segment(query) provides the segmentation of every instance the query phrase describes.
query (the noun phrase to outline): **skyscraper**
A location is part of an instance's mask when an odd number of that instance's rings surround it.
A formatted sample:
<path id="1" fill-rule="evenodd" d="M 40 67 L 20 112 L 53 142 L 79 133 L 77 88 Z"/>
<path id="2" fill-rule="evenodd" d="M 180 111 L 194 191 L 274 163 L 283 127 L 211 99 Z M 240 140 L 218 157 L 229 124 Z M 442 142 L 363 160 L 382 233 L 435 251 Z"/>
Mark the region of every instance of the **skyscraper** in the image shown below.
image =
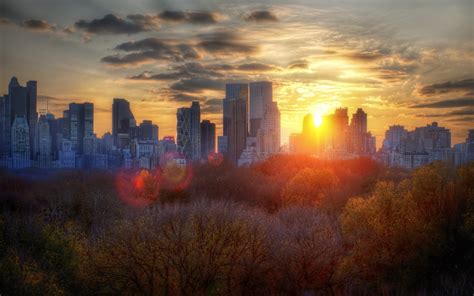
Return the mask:
<path id="1" fill-rule="evenodd" d="M 27 168 L 31 166 L 30 138 L 29 133 L 29 129 L 27 121 L 24 117 L 17 116 L 14 121 L 11 127 L 11 144 L 12 164 L 12 168 L 17 169 L 23 168 Z"/>
<path id="2" fill-rule="evenodd" d="M 5 107 L 8 109 L 4 110 L 9 113 L 6 124 L 4 122 L 4 129 L 5 137 L 10 136 L 11 126 L 16 117 L 23 117 L 26 121 L 29 128 L 30 142 L 30 147 L 34 146 L 36 128 L 37 116 L 36 108 L 37 102 L 37 98 L 36 81 L 28 81 L 26 88 L 20 85 L 16 77 L 12 77 L 9 86 L 8 102 Z M 34 149 L 30 149 L 30 157 L 33 157 L 34 153 Z M 9 146 L 9 141 L 5 144 Z"/>
<path id="3" fill-rule="evenodd" d="M 52 141 L 49 123 L 45 115 L 41 115 L 38 120 L 35 144 L 36 149 L 35 154 L 35 159 L 37 160 L 39 168 L 47 168 L 51 167 L 52 155 Z"/>
<path id="4" fill-rule="evenodd" d="M 4 131 L 5 111 L 5 98 L 6 96 L 2 97 L 0 97 L 0 160 L 4 155 L 4 147 L 3 143 L 4 139 L 3 135 Z"/>
<path id="5" fill-rule="evenodd" d="M 267 109 L 271 104 L 273 100 L 272 86 L 272 82 L 263 81 L 261 82 L 254 82 L 249 84 L 250 96 L 250 108 L 249 112 L 250 122 L 250 128 L 249 135 L 252 137 L 256 137 L 265 115 Z"/>
<path id="6" fill-rule="evenodd" d="M 177 144 L 178 148 L 184 155 L 187 160 L 199 160 L 201 156 L 201 149 L 200 122 L 200 106 L 198 101 L 193 101 L 191 107 L 189 108 L 184 107 L 177 110 Z"/>
<path id="7" fill-rule="evenodd" d="M 227 157 L 232 163 L 237 164 L 239 158 L 246 145 L 246 140 L 248 133 L 248 97 L 249 93 L 248 88 L 248 84 L 226 84 L 226 96 L 223 103 L 224 119 L 223 117 L 224 127 L 224 134 L 227 138 Z"/>
<path id="8" fill-rule="evenodd" d="M 27 118 L 30 131 L 30 147 L 33 147 L 35 141 L 36 125 L 38 120 L 37 105 L 37 82 L 35 81 L 28 81 L 26 86 L 27 90 L 27 105 L 28 109 L 27 112 L 28 118 Z M 34 151 L 31 151 L 33 157 L 33 155 Z"/>
<path id="9" fill-rule="evenodd" d="M 270 102 L 267 106 L 262 121 L 260 121 L 260 126 L 257 133 L 257 145 L 258 153 L 262 155 L 263 157 L 267 157 L 280 151 L 280 112 L 278 106 L 276 102 Z"/>
<path id="10" fill-rule="evenodd" d="M 70 139 L 73 151 L 80 155 L 83 153 L 83 143 L 84 137 L 91 136 L 93 135 L 93 103 L 84 103 L 80 104 L 76 103 L 71 103 L 69 106 L 69 127 Z"/>
<path id="11" fill-rule="evenodd" d="M 114 145 L 119 148 L 123 148 L 127 147 L 129 143 L 129 139 L 130 127 L 136 127 L 136 122 L 134 116 L 130 108 L 130 103 L 126 99 L 120 98 L 114 98 L 112 106 L 112 134 L 114 138 Z"/>
<path id="12" fill-rule="evenodd" d="M 351 123 L 351 127 L 355 132 L 362 133 L 366 133 L 367 131 L 367 113 L 366 113 L 360 108 L 358 108 L 356 112 L 352 116 Z"/>
<path id="13" fill-rule="evenodd" d="M 138 138 L 141 140 L 147 140 L 154 141 L 158 142 L 159 132 L 159 127 L 156 125 L 150 120 L 143 120 L 143 122 L 139 125 L 138 130 Z"/>
<path id="14" fill-rule="evenodd" d="M 215 152 L 215 141 L 216 137 L 215 130 L 215 124 L 210 122 L 209 120 L 203 120 L 201 123 L 201 155 L 203 159 L 208 159 L 209 154 Z"/>

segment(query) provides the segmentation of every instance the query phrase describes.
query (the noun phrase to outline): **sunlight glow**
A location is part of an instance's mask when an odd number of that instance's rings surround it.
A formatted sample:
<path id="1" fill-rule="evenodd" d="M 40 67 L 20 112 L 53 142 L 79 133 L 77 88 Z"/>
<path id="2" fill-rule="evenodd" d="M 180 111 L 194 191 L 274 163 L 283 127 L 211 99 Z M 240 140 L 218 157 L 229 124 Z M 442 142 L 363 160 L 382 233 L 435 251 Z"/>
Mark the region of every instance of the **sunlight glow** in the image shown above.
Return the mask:
<path id="1" fill-rule="evenodd" d="M 341 103 L 338 101 L 333 101 L 331 102 L 327 102 L 317 103 L 311 106 L 309 109 L 312 115 L 313 115 L 314 121 L 315 126 L 318 127 L 322 125 L 324 116 L 332 112 L 334 108 L 340 107 Z"/>

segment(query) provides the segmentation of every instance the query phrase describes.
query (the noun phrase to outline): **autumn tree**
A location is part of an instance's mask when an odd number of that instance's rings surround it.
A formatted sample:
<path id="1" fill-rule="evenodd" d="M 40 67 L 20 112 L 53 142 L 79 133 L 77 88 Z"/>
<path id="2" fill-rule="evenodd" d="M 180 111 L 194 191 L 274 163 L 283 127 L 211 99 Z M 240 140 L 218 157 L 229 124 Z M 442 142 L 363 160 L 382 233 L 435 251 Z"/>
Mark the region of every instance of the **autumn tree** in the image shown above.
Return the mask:
<path id="1" fill-rule="evenodd" d="M 323 199 L 327 197 L 329 193 L 338 183 L 338 179 L 333 172 L 327 169 L 317 169 L 305 168 L 297 173 L 287 184 L 283 190 L 282 196 L 285 204 L 288 205 L 319 205 Z"/>

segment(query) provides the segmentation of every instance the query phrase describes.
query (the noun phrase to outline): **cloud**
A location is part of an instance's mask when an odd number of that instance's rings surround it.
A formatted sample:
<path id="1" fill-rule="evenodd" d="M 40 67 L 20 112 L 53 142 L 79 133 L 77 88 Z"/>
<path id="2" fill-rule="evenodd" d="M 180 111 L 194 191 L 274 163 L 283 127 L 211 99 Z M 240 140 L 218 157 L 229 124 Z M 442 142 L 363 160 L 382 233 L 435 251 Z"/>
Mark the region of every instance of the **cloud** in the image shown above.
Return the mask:
<path id="1" fill-rule="evenodd" d="M 190 59 L 199 59 L 200 55 L 192 46 L 185 44 L 174 44 L 155 38 L 147 38 L 142 40 L 123 43 L 116 46 L 115 50 L 127 52 L 130 52 L 124 55 L 116 54 L 103 57 L 101 61 L 108 64 L 116 66 L 132 66 L 151 62 L 155 60 L 182 61 Z"/>
<path id="2" fill-rule="evenodd" d="M 380 59 L 384 57 L 384 55 L 382 53 L 378 52 L 372 52 L 368 51 L 370 52 L 352 52 L 342 55 L 345 57 L 349 59 L 362 62 L 366 62 L 375 61 Z"/>
<path id="3" fill-rule="evenodd" d="M 103 18 L 99 19 L 94 19 L 90 21 L 80 20 L 75 23 L 75 27 L 79 29 L 83 30 L 91 34 L 134 34 L 149 31 L 158 27 L 157 23 L 155 21 L 155 17 L 146 15 L 142 15 L 138 14 L 128 15 L 126 19 L 117 16 L 113 14 L 106 14 Z"/>
<path id="4" fill-rule="evenodd" d="M 309 63 L 305 60 L 295 60 L 297 61 L 292 61 L 287 67 L 290 69 L 307 69 L 309 67 Z"/>
<path id="5" fill-rule="evenodd" d="M 200 77 L 216 77 L 221 76 L 221 73 L 209 69 L 200 63 L 194 62 L 188 62 L 188 63 L 177 65 L 171 67 L 170 72 L 165 72 L 154 74 L 150 71 L 145 71 L 137 75 L 129 77 L 129 79 L 136 80 L 155 80 L 159 81 L 174 80 L 178 80 L 183 78 Z"/>
<path id="6" fill-rule="evenodd" d="M 241 71 L 260 72 L 270 71 L 279 70 L 279 69 L 277 66 L 265 64 L 264 63 L 252 62 L 254 63 L 250 63 L 239 65 L 237 69 Z"/>
<path id="7" fill-rule="evenodd" d="M 21 26 L 27 29 L 35 31 L 42 31 L 44 32 L 49 31 L 53 31 L 55 30 L 55 26 L 51 24 L 44 20 L 30 19 L 22 22 Z"/>
<path id="8" fill-rule="evenodd" d="M 222 114 L 223 106 L 223 101 L 222 99 L 218 99 L 212 98 L 214 99 L 207 99 L 204 103 L 202 108 L 202 112 L 204 113 L 211 114 Z"/>
<path id="9" fill-rule="evenodd" d="M 460 98 L 448 100 L 443 100 L 431 103 L 427 103 L 419 104 L 411 106 L 411 108 L 447 108 L 466 107 L 470 107 L 474 106 L 474 98 L 468 97 L 464 98 Z"/>
<path id="10" fill-rule="evenodd" d="M 208 52 L 213 54 L 228 55 L 234 55 L 245 54 L 249 55 L 255 53 L 257 50 L 257 46 L 245 43 L 244 43 L 238 35 L 232 32 L 228 31 L 221 31 L 208 34 L 203 34 L 198 36 L 199 41 L 198 46 Z"/>
<path id="11" fill-rule="evenodd" d="M 182 102 L 188 102 L 195 101 L 199 101 L 199 97 L 192 95 L 179 92 L 174 92 L 172 96 L 173 101 Z"/>
<path id="12" fill-rule="evenodd" d="M 254 11 L 248 15 L 244 17 L 244 21 L 245 20 L 249 22 L 253 21 L 254 22 L 274 22 L 278 21 L 278 18 L 272 12 L 264 10 L 260 10 L 258 11 Z"/>
<path id="13" fill-rule="evenodd" d="M 465 122 L 470 123 L 474 122 L 474 117 L 461 117 L 457 118 L 447 119 L 447 121 L 454 122 Z"/>
<path id="14" fill-rule="evenodd" d="M 417 117 L 441 117 L 460 116 L 467 116 L 474 115 L 474 108 L 465 108 L 467 109 L 456 110 L 449 112 L 444 113 L 428 114 L 419 114 L 415 116 Z"/>
<path id="15" fill-rule="evenodd" d="M 466 79 L 464 80 L 454 81 L 450 81 L 442 83 L 434 84 L 425 86 L 421 88 L 420 93 L 424 95 L 432 95 L 443 94 L 451 92 L 472 92 L 474 89 L 474 79 Z"/>
<path id="16" fill-rule="evenodd" d="M 217 18 L 216 14 L 209 12 L 200 11 L 196 12 L 172 11 L 167 10 L 162 12 L 157 16 L 164 21 L 175 22 L 185 22 L 195 24 L 212 24 L 217 23 Z"/>
<path id="17" fill-rule="evenodd" d="M 13 24 L 11 20 L 5 17 L 0 17 L 0 25 L 8 25 Z"/>
<path id="18" fill-rule="evenodd" d="M 193 93 L 200 93 L 207 90 L 221 91 L 225 89 L 226 80 L 222 79 L 207 78 L 197 77 L 182 79 L 177 82 L 173 83 L 169 88 L 173 90 Z"/>
<path id="19" fill-rule="evenodd" d="M 141 73 L 130 77 L 129 78 L 129 79 L 134 80 L 155 80 L 160 81 L 173 80 L 177 80 L 180 78 L 182 78 L 182 74 L 179 72 L 173 72 L 163 73 L 153 74 L 153 73 L 149 71 L 145 71 Z"/>

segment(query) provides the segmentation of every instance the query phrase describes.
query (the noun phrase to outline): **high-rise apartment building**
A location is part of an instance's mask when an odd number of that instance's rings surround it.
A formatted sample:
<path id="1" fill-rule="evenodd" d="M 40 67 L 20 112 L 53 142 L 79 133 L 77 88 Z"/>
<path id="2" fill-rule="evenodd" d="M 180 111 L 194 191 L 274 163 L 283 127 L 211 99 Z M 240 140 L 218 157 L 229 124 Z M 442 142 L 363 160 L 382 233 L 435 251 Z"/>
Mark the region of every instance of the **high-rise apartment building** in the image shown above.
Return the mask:
<path id="1" fill-rule="evenodd" d="M 215 124 L 211 122 L 208 120 L 203 120 L 201 123 L 201 156 L 202 158 L 207 160 L 210 154 L 215 152 L 215 143 L 216 137 L 215 128 Z"/>
<path id="2" fill-rule="evenodd" d="M 177 146 L 180 151 L 184 156 L 186 160 L 199 160 L 201 157 L 201 149 L 200 122 L 200 106 L 198 101 L 194 101 L 189 108 L 185 107 L 177 109 Z"/>

